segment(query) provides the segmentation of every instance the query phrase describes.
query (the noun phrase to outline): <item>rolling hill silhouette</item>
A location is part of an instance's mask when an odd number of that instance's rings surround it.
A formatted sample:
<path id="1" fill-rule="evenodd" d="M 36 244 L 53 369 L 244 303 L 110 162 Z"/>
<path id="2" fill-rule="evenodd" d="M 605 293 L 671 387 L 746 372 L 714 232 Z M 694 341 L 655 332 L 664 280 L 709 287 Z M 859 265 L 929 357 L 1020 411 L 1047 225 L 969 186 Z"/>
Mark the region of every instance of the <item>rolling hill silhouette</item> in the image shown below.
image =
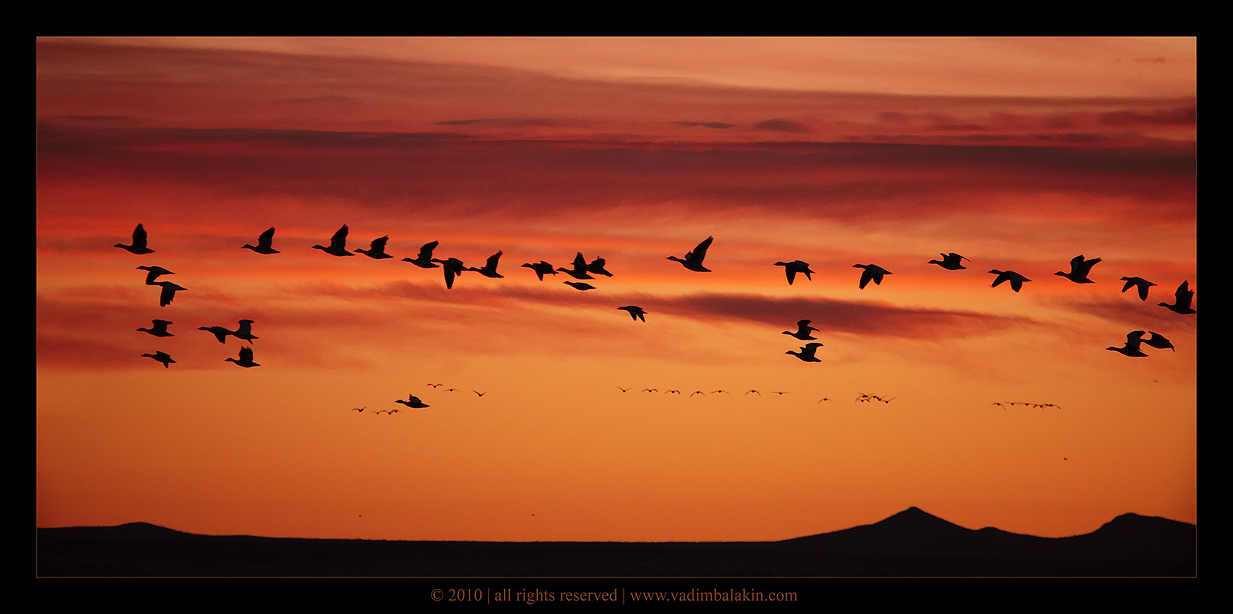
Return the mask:
<path id="1" fill-rule="evenodd" d="M 949 577 L 1028 576 L 1196 576 L 1197 525 L 1155 517 L 1124 513 L 1090 534 L 1059 538 L 1046 538 L 1007 532 L 994 528 L 966 529 L 913 507 L 873 524 L 776 542 L 438 542 L 274 538 L 189 534 L 142 522 L 109 527 L 37 528 L 38 576 L 316 576 L 473 577 L 876 577 L 899 576 Z"/>

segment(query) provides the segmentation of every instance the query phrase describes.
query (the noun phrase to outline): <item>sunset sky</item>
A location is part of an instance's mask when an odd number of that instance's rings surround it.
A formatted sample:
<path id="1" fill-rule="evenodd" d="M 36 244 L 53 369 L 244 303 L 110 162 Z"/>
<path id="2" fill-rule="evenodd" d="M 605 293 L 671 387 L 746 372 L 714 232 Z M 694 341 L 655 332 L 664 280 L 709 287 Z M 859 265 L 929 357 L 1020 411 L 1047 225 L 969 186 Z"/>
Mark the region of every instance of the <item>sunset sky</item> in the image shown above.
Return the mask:
<path id="1" fill-rule="evenodd" d="M 108 525 L 142 521 L 193 533 L 406 540 L 730 541 L 785 539 L 871 523 L 913 506 L 961 525 L 1056 537 L 1086 533 L 1126 511 L 1197 523 L 1197 317 L 1161 308 L 1183 281 L 1202 298 L 1197 272 L 1197 54 L 1195 38 L 616 38 L 60 39 L 36 39 L 36 257 L 37 527 Z M 500 250 L 500 280 L 465 271 L 447 290 L 442 272 L 401 261 L 437 240 L 435 255 L 478 267 Z M 543 260 L 567 268 L 578 252 L 612 271 L 583 292 L 520 265 Z M 346 223 L 350 251 L 387 235 L 390 258 L 336 257 L 317 249 Z M 1134 330 L 1156 331 L 1175 345 L 1135 359 L 1109 350 Z M 166 267 L 183 290 L 165 307 L 138 265 Z M 783 334 L 803 318 L 817 328 L 817 363 L 786 355 L 806 343 Z M 1101 259 L 1083 285 L 1054 274 L 1079 255 Z M 236 325 L 249 318 L 256 341 L 218 340 L 198 327 Z M 672 262 L 713 236 L 702 273 Z M 860 290 L 857 264 L 878 264 L 892 274 Z M 778 262 L 800 259 L 815 272 L 789 285 Z M 124 251 L 138 222 L 149 232 L 150 255 Z M 993 268 L 1028 276 L 1020 292 L 993 283 Z M 1121 287 L 1127 275 L 1155 282 L 1146 301 Z M 273 226 L 275 255 L 241 249 Z M 970 259 L 954 272 L 927 262 L 951 251 Z M 252 347 L 258 367 L 237 367 L 240 347 Z M 171 338 L 137 331 L 169 319 Z M 415 410 L 393 402 L 411 393 L 431 406 Z M 170 353 L 169 369 L 142 354 Z M 618 308 L 643 306 L 645 323 Z"/>

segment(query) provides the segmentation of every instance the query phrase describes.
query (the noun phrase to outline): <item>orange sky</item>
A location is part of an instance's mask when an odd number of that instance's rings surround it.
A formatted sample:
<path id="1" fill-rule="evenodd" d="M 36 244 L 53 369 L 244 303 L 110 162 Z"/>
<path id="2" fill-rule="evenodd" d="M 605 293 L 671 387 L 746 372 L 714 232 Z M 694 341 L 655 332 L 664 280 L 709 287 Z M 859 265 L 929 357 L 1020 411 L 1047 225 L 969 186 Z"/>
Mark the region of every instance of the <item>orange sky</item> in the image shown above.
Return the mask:
<path id="1" fill-rule="evenodd" d="M 190 532 L 298 537 L 497 540 L 775 540 L 868 524 L 913 505 L 962 525 L 1054 536 L 1086 533 L 1125 511 L 1196 522 L 1196 317 L 1163 309 L 1182 280 L 1196 290 L 1196 41 L 1192 38 L 1045 39 L 217 39 L 188 39 L 40 39 L 36 42 L 37 286 L 37 526 L 150 522 Z M 429 241 L 473 267 L 500 250 L 499 280 L 466 272 L 447 290 L 440 271 L 400 262 Z M 566 267 L 577 252 L 605 259 L 612 275 L 583 293 L 519 265 L 542 260 Z M 345 223 L 352 250 L 385 235 L 392 259 L 338 258 L 314 249 Z M 232 365 L 241 345 L 196 329 L 253 319 L 255 368 Z M 1109 351 L 1133 330 L 1156 330 L 1177 346 L 1134 359 Z M 802 318 L 818 327 L 818 364 L 784 354 L 804 344 L 783 334 Z M 165 308 L 137 265 L 163 265 L 184 290 Z M 1102 258 L 1082 286 L 1054 274 L 1078 255 Z M 703 274 L 670 261 L 713 235 Z M 140 221 L 155 252 L 141 257 L 116 248 Z M 992 283 L 991 269 L 1014 269 L 1031 279 L 1019 293 Z M 788 286 L 778 260 L 807 260 L 816 274 Z M 883 283 L 858 289 L 859 262 L 892 270 Z M 239 248 L 273 225 L 277 255 Z M 970 259 L 965 270 L 946 271 L 927 261 L 952 250 Z M 1120 287 L 1131 274 L 1156 282 L 1146 302 Z M 170 319 L 172 338 L 144 334 L 152 319 Z M 411 393 L 432 406 L 415 411 L 393 403 Z M 141 355 L 158 349 L 174 356 L 169 369 Z M 644 323 L 615 308 L 632 303 L 648 310 Z M 860 393 L 894 399 L 889 403 L 857 403 Z"/>

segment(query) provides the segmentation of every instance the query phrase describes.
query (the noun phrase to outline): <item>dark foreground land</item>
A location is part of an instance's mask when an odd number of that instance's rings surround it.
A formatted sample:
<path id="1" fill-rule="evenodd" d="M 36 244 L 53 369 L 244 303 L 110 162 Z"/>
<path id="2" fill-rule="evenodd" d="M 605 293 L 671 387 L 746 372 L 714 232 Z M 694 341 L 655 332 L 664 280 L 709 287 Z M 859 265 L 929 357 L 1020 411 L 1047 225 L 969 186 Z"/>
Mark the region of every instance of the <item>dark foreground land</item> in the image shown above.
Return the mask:
<path id="1" fill-rule="evenodd" d="M 41 577 L 72 576 L 208 576 L 517 577 L 816 577 L 973 576 L 1196 577 L 1196 525 L 1125 513 L 1090 534 L 1061 538 L 1043 538 L 987 528 L 972 531 L 912 508 L 877 523 L 834 532 L 776 542 L 652 543 L 594 542 L 426 542 L 274 538 L 188 534 L 144 523 L 105 527 L 37 528 L 37 575 Z"/>

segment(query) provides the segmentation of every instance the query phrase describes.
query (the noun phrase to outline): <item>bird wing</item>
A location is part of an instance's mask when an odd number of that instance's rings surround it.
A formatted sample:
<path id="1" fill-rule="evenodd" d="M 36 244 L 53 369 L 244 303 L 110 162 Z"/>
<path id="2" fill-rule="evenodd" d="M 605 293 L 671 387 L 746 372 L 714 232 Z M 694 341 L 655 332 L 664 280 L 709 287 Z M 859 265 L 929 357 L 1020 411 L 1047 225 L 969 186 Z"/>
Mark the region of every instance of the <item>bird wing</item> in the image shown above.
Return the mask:
<path id="1" fill-rule="evenodd" d="M 383 252 L 388 241 L 388 236 L 387 236 L 376 239 L 373 240 L 370 245 L 370 250 L 376 252 Z"/>
<path id="2" fill-rule="evenodd" d="M 697 245 L 693 251 L 689 252 L 686 256 L 686 260 L 700 264 L 706 256 L 707 251 L 713 240 L 713 237 L 709 237 Z"/>
<path id="3" fill-rule="evenodd" d="M 147 233 L 144 229 L 142 224 L 139 223 L 134 230 L 132 238 L 134 248 L 141 247 L 146 247 L 147 243 Z"/>
<path id="4" fill-rule="evenodd" d="M 338 249 L 345 248 L 345 244 L 348 231 L 348 227 L 344 225 L 331 237 L 331 248 Z"/>
<path id="5" fill-rule="evenodd" d="M 486 263 L 486 268 L 491 270 L 495 272 L 499 259 L 504 252 L 500 251 L 495 254 L 489 257 Z"/>
<path id="6" fill-rule="evenodd" d="M 433 241 L 422 246 L 419 252 L 418 259 L 421 260 L 427 261 L 431 259 L 432 253 L 439 243 L 438 241 Z"/>
<path id="7" fill-rule="evenodd" d="M 260 247 L 269 248 L 272 246 L 272 239 L 276 228 L 272 227 L 260 234 L 258 241 Z"/>

